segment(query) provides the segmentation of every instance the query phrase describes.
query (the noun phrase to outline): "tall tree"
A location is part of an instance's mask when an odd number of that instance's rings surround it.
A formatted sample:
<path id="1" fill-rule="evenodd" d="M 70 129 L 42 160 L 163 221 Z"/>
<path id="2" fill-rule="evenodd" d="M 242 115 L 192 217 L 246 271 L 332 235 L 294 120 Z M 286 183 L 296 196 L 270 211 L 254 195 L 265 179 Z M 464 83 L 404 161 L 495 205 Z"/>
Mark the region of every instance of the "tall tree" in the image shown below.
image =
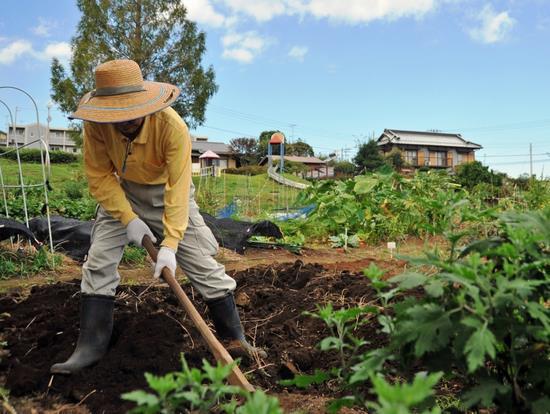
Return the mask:
<path id="1" fill-rule="evenodd" d="M 299 138 L 296 142 L 290 143 L 286 145 L 285 149 L 285 153 L 289 155 L 309 157 L 313 157 L 314 153 L 313 148 L 308 144 L 300 139 Z"/>
<path id="2" fill-rule="evenodd" d="M 180 87 L 183 92 L 173 106 L 192 129 L 204 122 L 207 102 L 217 90 L 214 71 L 211 66 L 206 69 L 200 64 L 205 50 L 205 33 L 198 30 L 196 24 L 186 19 L 186 10 L 181 1 L 168 0 L 78 0 L 77 5 L 82 14 L 76 33 L 72 40 L 73 55 L 70 64 L 70 75 L 57 59 L 53 60 L 51 67 L 52 98 L 64 112 L 69 113 L 75 110 L 82 95 L 94 87 L 94 67 L 105 61 L 115 59 L 130 59 L 136 61 L 140 66 L 145 79 L 171 83 Z"/>
<path id="3" fill-rule="evenodd" d="M 386 164 L 379 149 L 376 141 L 371 139 L 367 142 L 360 145 L 357 153 L 353 160 L 357 167 L 359 171 L 373 171 Z"/>
<path id="4" fill-rule="evenodd" d="M 240 138 L 236 138 L 231 140 L 229 145 L 231 152 L 236 159 L 239 166 L 255 164 L 259 161 L 257 156 L 257 152 L 258 142 L 255 138 L 247 138 L 244 137 Z"/>

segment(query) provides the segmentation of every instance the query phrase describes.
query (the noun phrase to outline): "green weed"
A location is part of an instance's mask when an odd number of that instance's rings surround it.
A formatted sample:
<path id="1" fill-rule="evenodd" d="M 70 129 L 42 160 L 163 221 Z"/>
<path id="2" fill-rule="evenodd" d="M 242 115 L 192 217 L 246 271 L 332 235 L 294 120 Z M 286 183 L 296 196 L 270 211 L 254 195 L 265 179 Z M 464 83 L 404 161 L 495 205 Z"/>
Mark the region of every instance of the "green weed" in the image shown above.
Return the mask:
<path id="1" fill-rule="evenodd" d="M 63 262 L 63 256 L 58 254 L 52 254 L 44 247 L 34 252 L 29 252 L 22 249 L 15 251 L 0 248 L 0 280 L 4 280 L 16 277 L 26 277 L 41 273 L 41 272 L 54 270 Z"/>

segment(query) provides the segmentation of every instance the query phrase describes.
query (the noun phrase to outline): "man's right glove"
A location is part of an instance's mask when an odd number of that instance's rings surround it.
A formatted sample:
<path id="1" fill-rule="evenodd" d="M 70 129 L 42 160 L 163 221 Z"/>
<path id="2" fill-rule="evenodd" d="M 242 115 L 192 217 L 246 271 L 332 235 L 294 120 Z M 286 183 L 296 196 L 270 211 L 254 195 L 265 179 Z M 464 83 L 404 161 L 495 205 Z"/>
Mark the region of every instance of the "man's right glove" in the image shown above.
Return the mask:
<path id="1" fill-rule="evenodd" d="M 126 228 L 128 241 L 138 247 L 142 247 L 142 241 L 144 236 L 146 235 L 150 237 L 153 243 L 156 243 L 157 240 L 150 229 L 144 221 L 137 217 L 128 223 Z"/>

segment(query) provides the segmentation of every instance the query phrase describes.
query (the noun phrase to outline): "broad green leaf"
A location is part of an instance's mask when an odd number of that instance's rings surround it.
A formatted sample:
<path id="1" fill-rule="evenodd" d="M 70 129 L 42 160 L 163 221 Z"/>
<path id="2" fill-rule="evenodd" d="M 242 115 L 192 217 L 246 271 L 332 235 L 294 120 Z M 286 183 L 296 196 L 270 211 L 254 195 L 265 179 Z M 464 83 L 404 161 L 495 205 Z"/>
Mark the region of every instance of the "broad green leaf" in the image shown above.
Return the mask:
<path id="1" fill-rule="evenodd" d="M 306 388 L 313 384 L 320 384 L 326 381 L 330 378 L 330 373 L 317 369 L 313 375 L 296 375 L 293 379 L 287 380 L 282 380 L 278 383 L 284 386 L 296 386 L 300 388 Z"/>
<path id="2" fill-rule="evenodd" d="M 283 414 L 283 410 L 280 408 L 278 399 L 274 397 L 266 395 L 263 391 L 258 390 L 248 396 L 247 400 L 243 406 L 237 408 L 236 414 Z"/>
<path id="3" fill-rule="evenodd" d="M 378 180 L 371 178 L 362 176 L 358 176 L 355 180 L 355 185 L 353 190 L 356 194 L 360 195 L 365 194 L 371 192 L 378 182 Z"/>
<path id="4" fill-rule="evenodd" d="M 406 383 L 390 384 L 380 375 L 372 376 L 371 380 L 380 405 L 384 407 L 394 407 L 394 410 L 400 407 L 408 409 L 412 408 L 422 402 L 427 398 L 434 394 L 433 388 L 437 383 L 443 374 L 442 372 L 433 373 L 428 375 L 424 371 L 416 374 L 412 384 Z M 406 413 L 410 411 L 388 411 L 391 412 L 401 412 Z"/>
<path id="5" fill-rule="evenodd" d="M 468 390 L 462 397 L 462 402 L 466 408 L 469 408 L 478 405 L 484 408 L 488 408 L 493 406 L 493 401 L 497 393 L 503 394 L 509 392 L 510 388 L 508 385 L 501 384 L 493 379 L 486 378 L 480 380 L 480 384 Z"/>
<path id="6" fill-rule="evenodd" d="M 341 348 L 343 344 L 343 343 L 339 338 L 333 337 L 327 337 L 320 341 L 319 346 L 322 351 L 332 350 L 334 349 L 336 350 Z"/>
<path id="7" fill-rule="evenodd" d="M 427 276 L 420 273 L 414 272 L 408 272 L 393 277 L 389 279 L 389 282 L 394 283 L 398 283 L 400 288 L 406 290 L 411 289 L 424 284 L 427 280 Z"/>
<path id="8" fill-rule="evenodd" d="M 158 393 L 162 400 L 170 392 L 175 390 L 177 388 L 177 384 L 174 375 L 170 373 L 163 376 L 156 376 L 149 373 L 145 373 L 145 377 L 149 386 Z"/>
<path id="9" fill-rule="evenodd" d="M 385 362 L 389 359 L 391 359 L 391 353 L 388 349 L 380 348 L 366 353 L 362 356 L 363 360 L 352 367 L 353 374 L 351 376 L 349 380 L 349 384 L 353 384 L 365 381 L 377 372 L 381 370 Z"/>
<path id="10" fill-rule="evenodd" d="M 406 342 L 414 342 L 415 348 L 415 355 L 419 357 L 430 351 L 435 351 L 447 345 L 449 340 L 452 329 L 452 325 L 448 315 L 441 306 L 433 303 L 421 305 L 414 305 L 406 310 L 407 320 L 396 324 L 396 331 L 399 336 L 405 339 Z"/>
<path id="11" fill-rule="evenodd" d="M 493 358 L 495 357 L 497 341 L 492 332 L 484 325 L 481 329 L 474 331 L 466 343 L 465 348 L 465 352 L 467 356 L 468 371 L 471 373 L 484 364 L 486 354 Z"/>
<path id="12" fill-rule="evenodd" d="M 432 279 L 428 281 L 428 282 L 424 287 L 424 289 L 429 296 L 436 298 L 440 297 L 443 295 L 445 286 L 443 282 L 437 279 Z"/>
<path id="13" fill-rule="evenodd" d="M 122 399 L 135 402 L 138 406 L 142 406 L 153 407 L 159 405 L 159 399 L 154 395 L 146 392 L 142 390 L 137 390 L 131 392 L 125 393 L 121 395 Z"/>

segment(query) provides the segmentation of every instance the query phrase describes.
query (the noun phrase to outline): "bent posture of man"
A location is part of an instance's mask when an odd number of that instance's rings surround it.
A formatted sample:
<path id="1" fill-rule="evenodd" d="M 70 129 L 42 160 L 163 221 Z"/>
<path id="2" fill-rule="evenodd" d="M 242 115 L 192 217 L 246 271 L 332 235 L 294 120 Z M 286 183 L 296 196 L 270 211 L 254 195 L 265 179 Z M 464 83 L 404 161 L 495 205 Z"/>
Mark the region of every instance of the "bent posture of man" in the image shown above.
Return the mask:
<path id="1" fill-rule="evenodd" d="M 91 237 L 91 246 L 82 273 L 80 319 L 80 332 L 75 351 L 66 362 L 56 364 L 51 367 L 51 373 L 71 374 L 98 361 L 106 353 L 112 333 L 115 292 L 120 280 L 117 269 L 125 246 L 130 243 L 140 246 L 144 236 L 148 235 L 154 242 L 162 240 L 153 276 L 158 278 L 165 266 L 174 274 L 178 262 L 193 285 L 205 299 L 218 336 L 231 342 L 230 347 L 238 347 L 250 354 L 259 351 L 246 341 L 233 296 L 236 282 L 225 273 L 225 268 L 214 259 L 219 247 L 210 229 L 206 226 L 193 197 L 194 189 L 191 179 L 191 143 L 187 126 L 180 117 L 170 106 L 180 94 L 178 87 L 165 83 L 144 81 L 139 66 L 132 60 L 115 60 L 99 65 L 95 71 L 96 89 L 86 94 L 81 100 L 77 110 L 70 118 L 84 120 L 84 165 L 91 193 L 98 202 L 99 206 Z"/>

